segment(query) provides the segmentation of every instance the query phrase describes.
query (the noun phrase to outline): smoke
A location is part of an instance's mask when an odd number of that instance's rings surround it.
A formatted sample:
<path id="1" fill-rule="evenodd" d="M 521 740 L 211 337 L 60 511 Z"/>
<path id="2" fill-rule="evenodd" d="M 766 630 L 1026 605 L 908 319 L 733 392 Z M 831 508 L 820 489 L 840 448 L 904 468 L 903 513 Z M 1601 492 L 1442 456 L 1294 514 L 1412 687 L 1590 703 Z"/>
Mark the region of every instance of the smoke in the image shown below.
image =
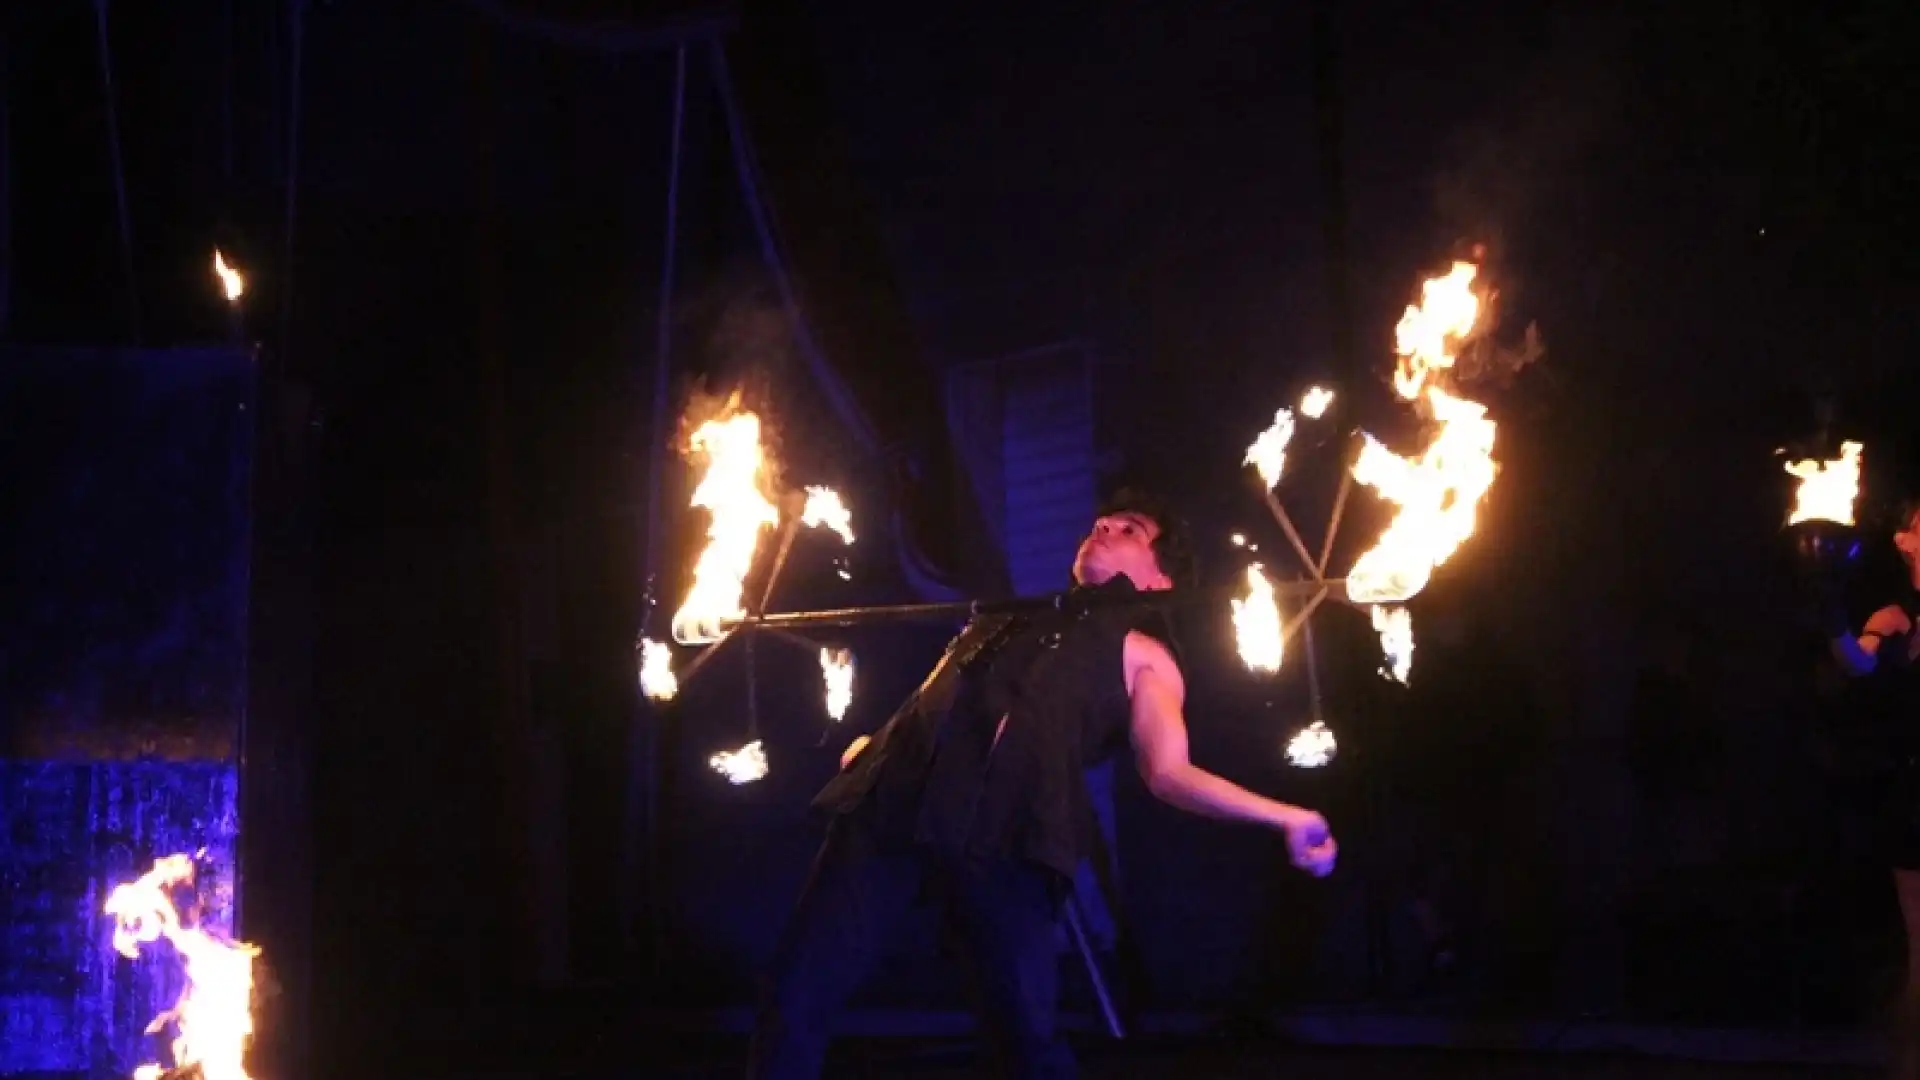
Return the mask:
<path id="1" fill-rule="evenodd" d="M 1593 167 L 1605 167 L 1604 155 L 1621 131 L 1625 88 L 1622 43 L 1627 37 L 1624 12 L 1595 5 L 1559 15 L 1548 48 L 1516 65 L 1510 91 L 1492 113 L 1458 137 L 1451 162 L 1434 180 L 1435 209 L 1453 235 L 1473 238 L 1495 265 L 1521 256 L 1527 246 L 1569 242 L 1567 218 L 1577 216 L 1583 177 Z"/>

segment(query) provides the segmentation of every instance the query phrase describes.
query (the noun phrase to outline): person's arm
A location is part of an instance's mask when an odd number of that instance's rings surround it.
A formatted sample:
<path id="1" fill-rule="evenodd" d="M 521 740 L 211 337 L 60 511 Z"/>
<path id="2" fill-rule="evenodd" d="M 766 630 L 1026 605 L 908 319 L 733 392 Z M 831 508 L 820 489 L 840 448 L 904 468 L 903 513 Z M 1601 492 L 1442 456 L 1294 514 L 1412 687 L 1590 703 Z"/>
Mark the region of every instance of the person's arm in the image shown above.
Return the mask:
<path id="1" fill-rule="evenodd" d="M 1313 811 L 1261 796 L 1193 764 L 1188 756 L 1188 737 L 1183 713 L 1184 680 L 1171 654 L 1153 638 L 1136 632 L 1127 636 L 1125 647 L 1127 686 L 1131 702 L 1131 736 L 1138 768 L 1150 792 L 1161 801 L 1180 810 L 1217 819 L 1251 822 L 1286 832 L 1295 865 L 1321 874 L 1331 870 L 1337 847 L 1323 818 Z"/>
<path id="2" fill-rule="evenodd" d="M 1831 640 L 1830 645 L 1834 656 L 1849 675 L 1857 677 L 1869 674 L 1874 670 L 1880 645 L 1885 637 L 1910 632 L 1911 622 L 1903 609 L 1894 604 L 1881 609 L 1868 619 L 1860 635 L 1841 633 Z"/>

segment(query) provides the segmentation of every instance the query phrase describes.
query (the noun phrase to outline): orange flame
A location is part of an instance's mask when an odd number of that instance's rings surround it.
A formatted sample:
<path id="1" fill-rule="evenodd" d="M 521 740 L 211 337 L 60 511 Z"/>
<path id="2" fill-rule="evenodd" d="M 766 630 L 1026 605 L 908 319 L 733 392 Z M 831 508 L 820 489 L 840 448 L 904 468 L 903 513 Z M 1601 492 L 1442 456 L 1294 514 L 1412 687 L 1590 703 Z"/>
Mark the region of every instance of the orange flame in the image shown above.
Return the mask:
<path id="1" fill-rule="evenodd" d="M 1811 520 L 1823 520 L 1849 526 L 1855 524 L 1855 513 L 1864 444 L 1848 440 L 1841 445 L 1841 458 L 1827 461 L 1805 460 L 1788 462 L 1784 470 L 1800 479 L 1795 505 L 1789 516 L 1788 525 Z"/>
<path id="2" fill-rule="evenodd" d="M 737 409 L 737 402 L 730 402 L 726 413 L 697 427 L 689 441 L 689 452 L 704 459 L 704 473 L 692 496 L 692 505 L 709 510 L 708 543 L 695 565 L 693 587 L 672 620 L 673 637 L 683 644 L 709 644 L 721 635 L 724 621 L 743 618 L 742 593 L 762 532 L 779 521 L 776 506 L 762 493 L 767 462 L 761 445 L 761 421 L 755 413 Z"/>
<path id="3" fill-rule="evenodd" d="M 1437 383 L 1454 364 L 1457 351 L 1473 331 L 1481 308 L 1479 298 L 1470 290 L 1477 270 L 1472 263 L 1458 262 L 1448 274 L 1424 283 L 1421 305 L 1409 307 L 1396 332 L 1400 358 L 1393 385 L 1403 397 L 1420 401 L 1437 428 L 1424 452 L 1411 459 L 1394 454 L 1370 436 L 1352 470 L 1353 479 L 1372 487 L 1400 509 L 1375 546 L 1361 556 L 1347 575 L 1348 597 L 1361 604 L 1402 603 L 1423 590 L 1435 569 L 1453 555 L 1476 528 L 1478 506 L 1494 482 L 1499 468 L 1492 456 L 1497 426 L 1487 418 L 1485 407 L 1441 388 Z"/>
<path id="4" fill-rule="evenodd" d="M 147 1030 L 151 1035 L 173 1024 L 177 1031 L 171 1047 L 175 1070 L 197 1065 L 205 1080 L 250 1080 L 242 1059 L 253 1032 L 251 1011 L 252 961 L 259 951 L 251 945 L 220 939 L 201 929 L 183 926 L 168 893 L 173 887 L 191 884 L 194 872 L 191 858 L 184 853 L 157 860 L 152 870 L 134 882 L 115 887 L 105 905 L 105 913 L 115 918 L 114 947 L 124 956 L 137 959 L 141 946 L 165 939 L 172 945 L 184 968 L 187 983 L 174 1007 L 158 1015 Z M 167 1071 L 157 1064 L 148 1064 L 135 1071 L 136 1080 L 155 1077 Z"/>
<path id="5" fill-rule="evenodd" d="M 226 262 L 222 253 L 217 247 L 214 254 L 214 270 L 221 283 L 226 299 L 231 303 L 237 303 L 245 292 L 245 279 L 241 273 Z"/>
<path id="6" fill-rule="evenodd" d="M 1238 650 L 1249 669 L 1271 673 L 1280 670 L 1284 657 L 1284 634 L 1273 588 L 1257 563 L 1247 569 L 1248 595 L 1244 598 L 1231 598 L 1232 614 Z"/>

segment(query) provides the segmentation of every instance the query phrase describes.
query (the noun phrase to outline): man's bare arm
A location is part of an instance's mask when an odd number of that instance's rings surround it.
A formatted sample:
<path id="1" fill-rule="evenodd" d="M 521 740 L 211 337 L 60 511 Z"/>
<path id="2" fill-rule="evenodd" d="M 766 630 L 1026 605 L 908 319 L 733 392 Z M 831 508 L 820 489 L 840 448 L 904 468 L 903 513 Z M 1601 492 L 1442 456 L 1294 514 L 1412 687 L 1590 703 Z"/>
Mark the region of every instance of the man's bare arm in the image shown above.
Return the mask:
<path id="1" fill-rule="evenodd" d="M 1184 680 L 1173 658 L 1160 643 L 1138 632 L 1129 634 L 1125 646 L 1127 676 L 1132 709 L 1131 735 L 1140 772 L 1153 796 L 1183 811 L 1220 819 L 1252 822 L 1285 830 L 1313 815 L 1310 811 L 1261 796 L 1192 764 L 1188 754 L 1188 736 L 1183 712 Z"/>

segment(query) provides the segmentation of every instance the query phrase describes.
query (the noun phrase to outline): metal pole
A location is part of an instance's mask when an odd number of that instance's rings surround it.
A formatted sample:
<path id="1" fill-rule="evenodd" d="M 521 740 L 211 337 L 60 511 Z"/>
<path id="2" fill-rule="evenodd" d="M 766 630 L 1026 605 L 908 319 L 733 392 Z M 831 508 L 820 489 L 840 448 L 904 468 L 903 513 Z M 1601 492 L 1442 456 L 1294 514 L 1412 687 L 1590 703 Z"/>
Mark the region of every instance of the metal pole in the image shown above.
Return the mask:
<path id="1" fill-rule="evenodd" d="M 1302 564 L 1315 581 L 1316 585 L 1320 584 L 1323 575 L 1319 563 L 1309 552 L 1303 540 L 1277 496 L 1271 488 L 1264 488 L 1263 493 L 1265 503 L 1296 553 Z"/>
<path id="2" fill-rule="evenodd" d="M 137 345 L 143 342 L 140 307 L 131 233 L 131 219 L 118 117 L 117 98 L 114 82 L 108 18 L 109 0 L 95 0 L 97 38 L 107 121 L 110 154 L 114 172 L 116 197 L 120 227 L 121 252 L 127 297 L 129 328 L 133 342 Z"/>
<path id="3" fill-rule="evenodd" d="M 1220 586 L 1191 589 L 1161 590 L 1115 596 L 1075 597 L 1068 593 L 987 601 L 939 602 L 868 606 L 765 614 L 758 617 L 745 617 L 730 624 L 729 629 L 752 630 L 761 628 L 790 630 L 808 627 L 845 627 L 916 619 L 963 618 L 991 614 L 1014 614 L 1071 608 L 1082 603 L 1097 607 L 1127 605 L 1166 607 L 1221 601 L 1237 593 L 1241 586 Z M 1344 578 L 1325 581 L 1273 582 L 1276 598 L 1314 598 L 1324 593 L 1325 598 L 1346 602 Z"/>

